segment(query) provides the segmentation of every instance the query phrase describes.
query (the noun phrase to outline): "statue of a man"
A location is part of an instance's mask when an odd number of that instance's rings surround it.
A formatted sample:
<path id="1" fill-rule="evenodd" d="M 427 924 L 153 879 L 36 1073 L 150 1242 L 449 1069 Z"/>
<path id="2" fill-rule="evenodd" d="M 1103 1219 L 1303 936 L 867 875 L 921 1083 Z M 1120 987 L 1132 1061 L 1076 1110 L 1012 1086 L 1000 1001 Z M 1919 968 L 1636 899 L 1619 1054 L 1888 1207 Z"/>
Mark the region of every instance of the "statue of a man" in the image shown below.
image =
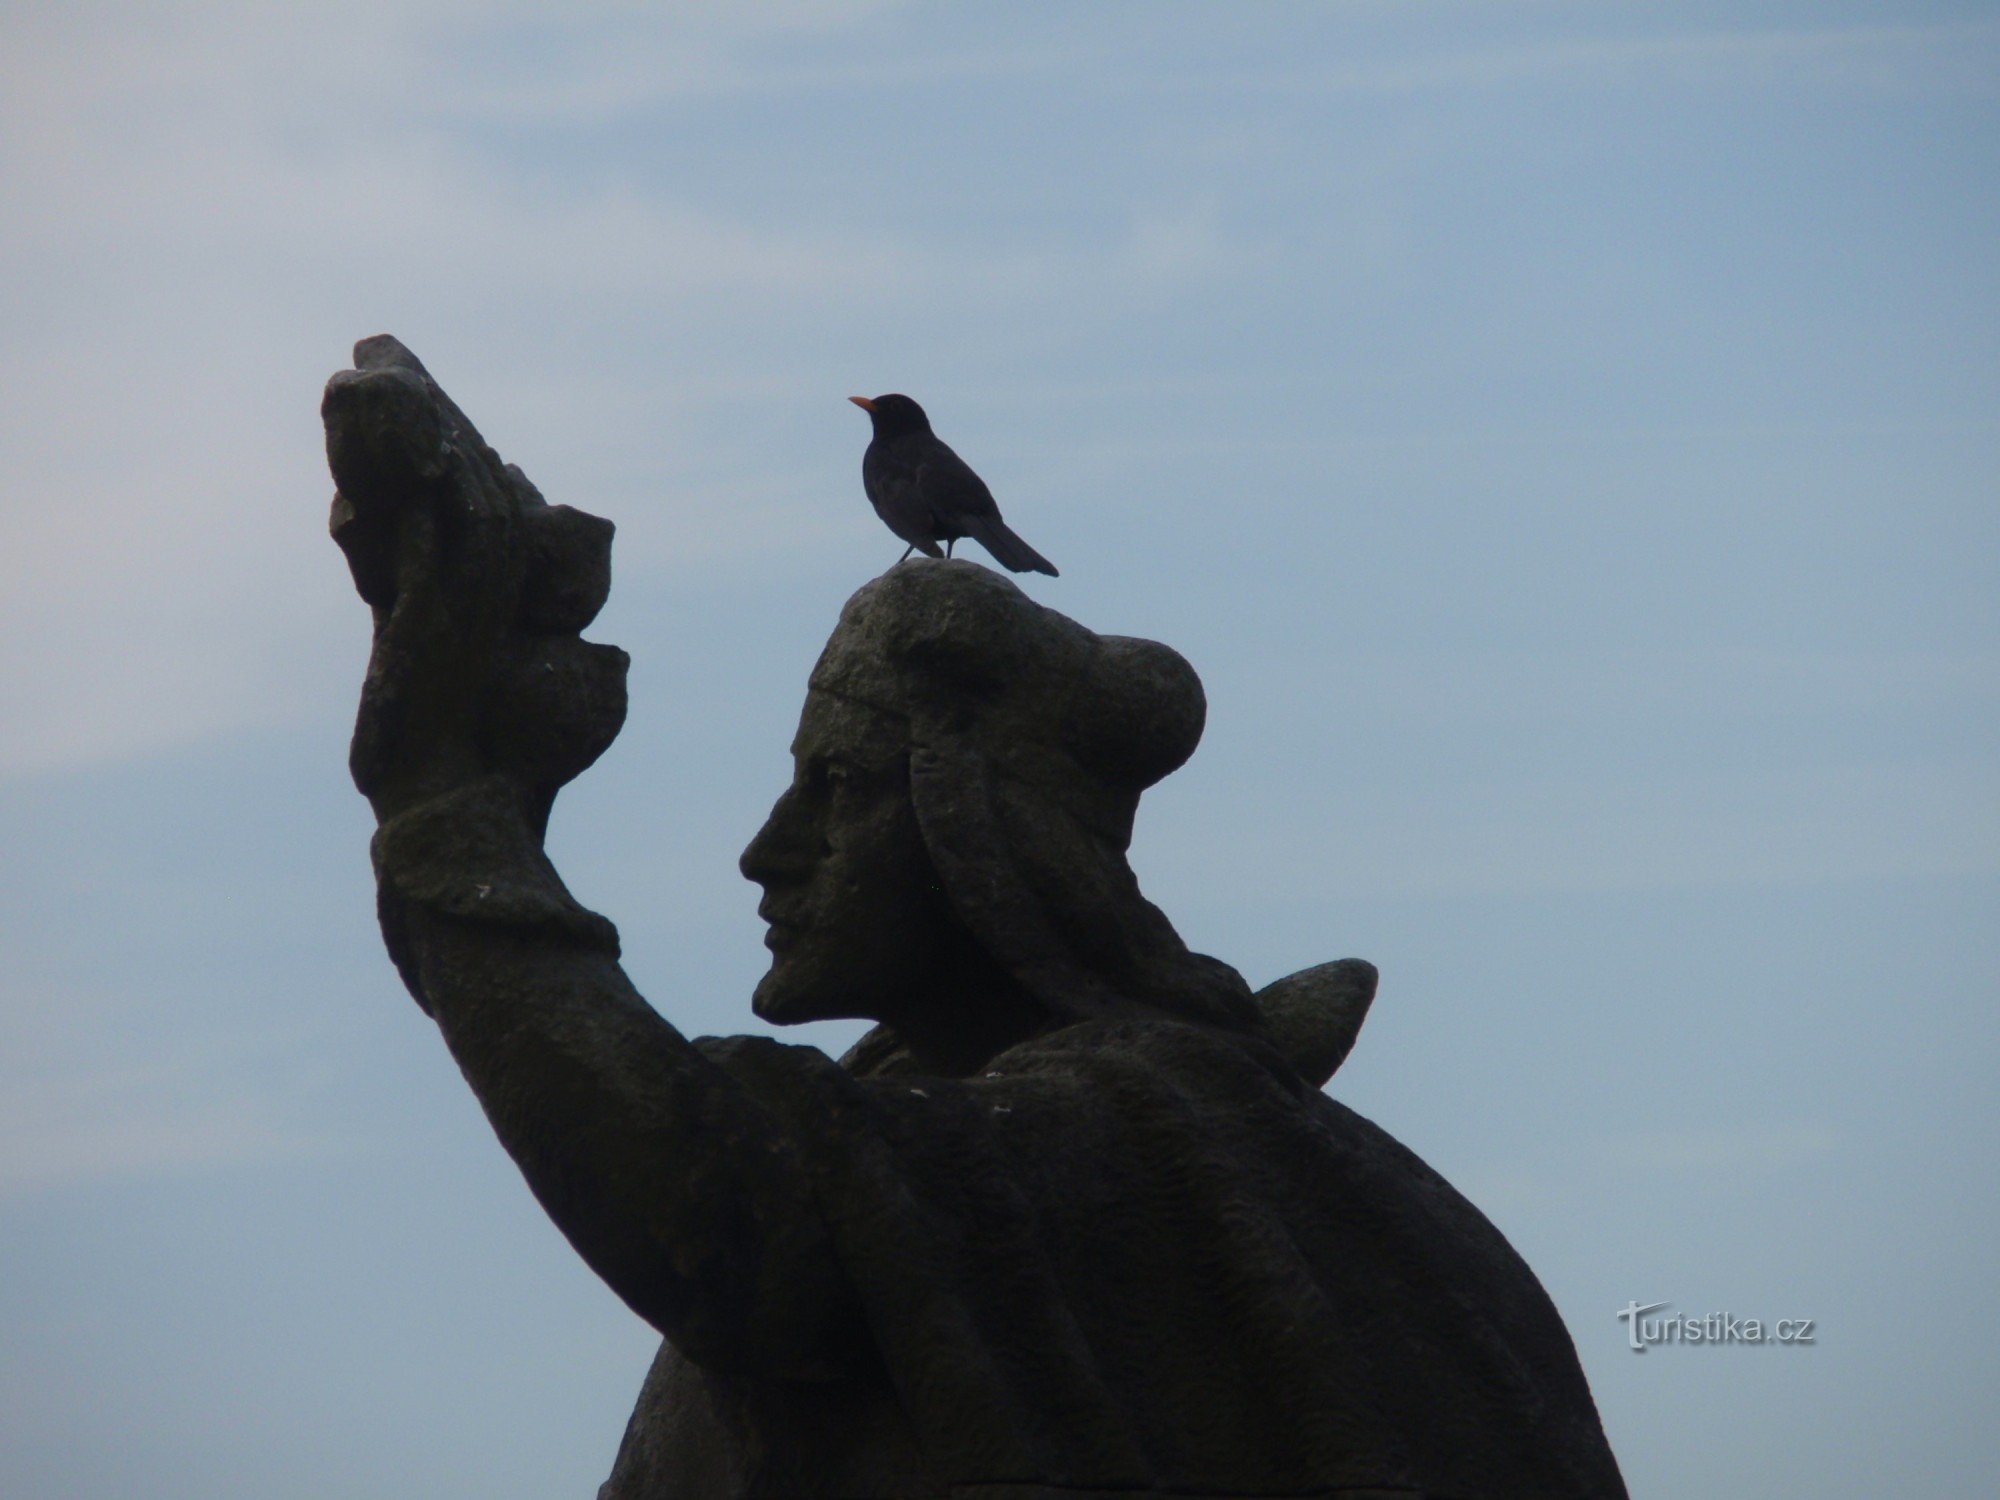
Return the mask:
<path id="1" fill-rule="evenodd" d="M 608 589 L 608 526 L 540 500 L 393 340 L 369 340 L 327 393 L 336 532 L 377 622 L 353 765 L 381 820 L 375 848 L 384 938 L 540 1201 L 592 1268 L 665 1336 L 602 1500 L 843 1497 L 1618 1496 L 1624 1492 L 1565 1329 L 1532 1274 L 1484 1218 L 1413 1155 L 1320 1092 L 1373 989 L 1373 970 L 1349 960 L 1258 998 L 1226 964 L 1191 952 L 1139 891 L 1124 857 L 1140 793 L 1193 752 L 1205 712 L 1195 673 L 1163 645 L 1091 633 L 968 561 L 903 563 L 855 594 L 813 673 L 794 748 L 795 776 L 741 860 L 763 893 L 772 963 L 753 1000 L 767 1021 L 868 1017 L 880 1024 L 843 1060 L 753 1037 L 689 1041 L 644 1003 L 619 969 L 614 929 L 570 899 L 541 849 L 552 796 L 609 744 L 623 714 L 623 654 L 577 639 Z"/>

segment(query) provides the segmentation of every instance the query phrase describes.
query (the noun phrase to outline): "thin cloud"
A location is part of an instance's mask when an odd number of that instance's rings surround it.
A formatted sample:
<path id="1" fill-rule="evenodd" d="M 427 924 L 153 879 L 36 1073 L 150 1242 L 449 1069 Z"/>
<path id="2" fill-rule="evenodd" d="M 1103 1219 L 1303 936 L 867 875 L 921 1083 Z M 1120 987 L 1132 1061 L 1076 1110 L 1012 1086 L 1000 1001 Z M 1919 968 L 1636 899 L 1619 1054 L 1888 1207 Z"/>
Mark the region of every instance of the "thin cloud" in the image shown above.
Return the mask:
<path id="1" fill-rule="evenodd" d="M 325 709 L 352 609 L 336 559 L 317 534 L 326 487 L 312 414 L 318 385 L 356 335 L 388 329 L 498 381 L 515 364 L 520 396 L 535 392 L 533 424 L 490 419 L 509 456 L 533 442 L 572 461 L 560 477 L 528 463 L 564 499 L 619 493 L 619 475 L 654 469 L 662 498 L 631 519 L 625 559 L 670 548 L 710 557 L 765 550 L 773 523 L 795 540 L 821 533 L 779 487 L 797 464 L 691 477 L 671 459 L 703 435 L 640 375 L 591 368 L 592 339 L 636 324 L 712 373 L 712 390 L 769 382 L 751 332 L 802 313 L 850 323 L 884 307 L 965 306 L 992 328 L 1033 322 L 1053 308 L 1162 295 L 1251 263 L 1210 202 L 1163 202 L 1136 210 L 1122 235 L 943 245 L 884 229 L 754 220 L 611 178 L 547 181 L 506 170 L 451 127 L 449 99 L 410 86 L 460 7 L 402 12 L 378 5 L 339 25 L 286 12 L 211 7 L 122 29 L 79 20 L 16 21 L 0 149 L 13 189 L 0 269 L 36 297 L 16 318 L 0 426 L 9 456 L 0 534 L 0 692 L 13 708 L 0 732 L 0 774 L 124 756 Z M 655 47 L 698 33 L 704 47 L 730 48 L 796 24 L 844 26 L 872 7 L 806 5 L 653 29 Z M 526 329 L 575 330 L 519 355 Z M 498 26 L 511 13 L 482 10 L 469 23 Z"/>
<path id="2" fill-rule="evenodd" d="M 146 71 L 133 36 L 40 38 L 52 75 L 7 106 L 11 233 L 0 254 L 12 286 L 36 288 L 36 307 L 16 318 L 0 422 L 9 458 L 0 528 L 0 692 L 11 708 L 0 728 L 0 774 L 112 758 L 293 717 L 329 690 L 340 607 L 353 614 L 336 558 L 318 534 L 326 487 L 313 415 L 319 380 L 342 359 L 346 339 L 379 329 L 389 309 L 420 304 L 460 363 L 507 363 L 510 328 L 480 322 L 523 298 L 604 324 L 638 314 L 688 322 L 693 349 L 803 303 L 866 302 L 854 266 L 911 294 L 968 278 L 1047 296 L 1050 266 L 956 264 L 885 237 L 789 226 L 768 231 L 693 204 L 650 198 L 618 183 L 535 189 L 436 135 L 401 138 L 359 110 L 360 130 L 302 142 L 284 125 L 298 110 L 273 96 L 259 63 L 280 43 L 256 27 L 225 65 L 183 35 Z M 618 440 L 675 443 L 674 424 L 577 366 L 580 349 L 542 351 L 531 379 L 562 390 L 536 425 L 554 428 L 585 405 L 589 429 L 606 436 L 606 412 L 626 413 Z M 784 512 L 783 497 L 757 498 L 765 474 L 744 476 L 748 503 L 723 508 L 680 493 L 634 529 L 676 513 L 675 546 L 699 536 L 703 553 L 763 546 L 754 521 Z M 308 95 L 360 73 L 353 35 L 307 76 Z M 590 492 L 619 452 L 603 449 L 576 473 Z M 492 435 L 506 447 L 536 431 L 508 426 Z"/>
<path id="3" fill-rule="evenodd" d="M 1561 82 L 1585 87 L 1624 86 L 1660 81 L 1742 84 L 1768 79 L 1774 68 L 1824 87 L 1867 92 L 1954 92 L 1988 96 L 2000 90 L 1993 64 L 2000 23 L 1977 21 L 1759 30 L 1724 30 L 1645 36 L 1564 39 L 1420 57 L 1375 67 L 1254 75 L 1202 75 L 1193 87 L 1316 93 L 1396 94 L 1473 90 L 1503 90 Z"/>

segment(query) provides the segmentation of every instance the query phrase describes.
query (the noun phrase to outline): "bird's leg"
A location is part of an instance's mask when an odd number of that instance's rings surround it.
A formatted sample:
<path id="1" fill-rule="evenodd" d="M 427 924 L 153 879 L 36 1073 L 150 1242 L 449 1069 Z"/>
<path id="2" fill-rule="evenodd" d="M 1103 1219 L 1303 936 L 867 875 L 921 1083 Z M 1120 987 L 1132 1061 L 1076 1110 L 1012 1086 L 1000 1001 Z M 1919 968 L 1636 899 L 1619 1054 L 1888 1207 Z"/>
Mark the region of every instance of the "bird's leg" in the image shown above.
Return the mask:
<path id="1" fill-rule="evenodd" d="M 915 544 L 913 542 L 899 558 L 898 562 L 905 560 L 916 550 Z"/>
<path id="2" fill-rule="evenodd" d="M 952 548 L 955 543 L 956 538 L 951 538 L 947 540 L 946 549 L 946 557 L 949 558 L 952 556 Z"/>

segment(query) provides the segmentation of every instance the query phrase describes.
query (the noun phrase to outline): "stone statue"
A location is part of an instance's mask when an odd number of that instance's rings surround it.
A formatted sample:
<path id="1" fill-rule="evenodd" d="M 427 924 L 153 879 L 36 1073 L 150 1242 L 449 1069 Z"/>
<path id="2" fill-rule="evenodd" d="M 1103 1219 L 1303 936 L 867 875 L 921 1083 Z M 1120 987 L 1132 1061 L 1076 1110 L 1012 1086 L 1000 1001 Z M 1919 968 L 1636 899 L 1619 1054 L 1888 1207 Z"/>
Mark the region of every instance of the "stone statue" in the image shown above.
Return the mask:
<path id="1" fill-rule="evenodd" d="M 1356 959 L 1320 966 L 1254 995 L 1231 967 L 1190 951 L 1138 889 L 1125 857 L 1139 795 L 1193 753 L 1205 712 L 1195 672 L 1164 645 L 1091 633 L 967 560 L 900 563 L 853 596 L 811 677 L 789 785 L 742 857 L 742 872 L 762 887 L 772 960 L 752 1003 L 771 1022 L 863 1016 L 879 1023 L 843 1060 L 753 1037 L 687 1040 L 637 995 L 619 966 L 615 928 L 571 899 L 542 849 L 553 796 L 611 743 L 623 718 L 625 654 L 578 638 L 608 595 L 611 525 L 544 499 L 496 455 L 402 345 L 376 337 L 326 388 L 336 538 L 376 623 L 351 765 L 380 822 L 373 849 L 386 946 L 543 1206 L 591 1267 L 665 1339 L 600 1500 L 847 1497 L 1611 1497 L 1625 1494 L 1566 1330 L 1534 1276 L 1487 1220 L 1408 1150 L 1319 1091 L 1350 1046 L 1375 987 L 1374 969 Z"/>

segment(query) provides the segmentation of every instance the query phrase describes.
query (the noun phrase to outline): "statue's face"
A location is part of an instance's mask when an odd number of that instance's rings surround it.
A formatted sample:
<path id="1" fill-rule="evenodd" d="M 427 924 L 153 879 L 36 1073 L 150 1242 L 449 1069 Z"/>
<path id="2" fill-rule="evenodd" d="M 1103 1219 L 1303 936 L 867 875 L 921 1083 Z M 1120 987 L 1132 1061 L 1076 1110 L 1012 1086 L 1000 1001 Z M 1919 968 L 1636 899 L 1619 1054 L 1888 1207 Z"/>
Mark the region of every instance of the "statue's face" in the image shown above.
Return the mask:
<path id="1" fill-rule="evenodd" d="M 908 728 L 891 716 L 817 691 L 809 694 L 794 743 L 795 778 L 740 859 L 742 873 L 765 888 L 758 910 L 768 923 L 772 965 L 756 989 L 752 1005 L 759 1016 L 776 1023 L 851 1017 L 892 1019 L 920 1003 L 944 981 L 964 942 L 921 837 L 910 795 Z"/>

